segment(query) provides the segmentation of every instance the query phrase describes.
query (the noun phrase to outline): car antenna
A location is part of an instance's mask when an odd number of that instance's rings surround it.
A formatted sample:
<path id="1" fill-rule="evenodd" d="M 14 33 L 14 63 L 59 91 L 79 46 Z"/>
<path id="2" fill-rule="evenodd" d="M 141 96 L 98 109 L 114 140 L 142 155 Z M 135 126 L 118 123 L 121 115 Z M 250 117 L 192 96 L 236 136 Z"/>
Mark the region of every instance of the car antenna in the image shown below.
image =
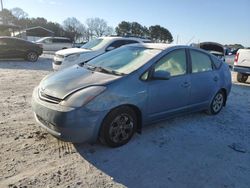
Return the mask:
<path id="1" fill-rule="evenodd" d="M 196 37 L 194 36 L 192 37 L 191 38 L 186 44 L 187 45 Z"/>

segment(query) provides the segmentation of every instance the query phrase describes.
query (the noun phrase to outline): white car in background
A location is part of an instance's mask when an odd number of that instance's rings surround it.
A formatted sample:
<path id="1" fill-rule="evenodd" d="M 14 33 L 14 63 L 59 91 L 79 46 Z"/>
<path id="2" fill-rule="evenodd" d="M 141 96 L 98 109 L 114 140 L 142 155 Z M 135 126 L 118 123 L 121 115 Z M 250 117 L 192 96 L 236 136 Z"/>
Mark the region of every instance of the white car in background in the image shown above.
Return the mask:
<path id="1" fill-rule="evenodd" d="M 92 40 L 85 44 L 80 48 L 73 48 L 62 50 L 57 51 L 54 56 L 53 64 L 53 68 L 54 70 L 58 70 L 77 64 L 89 61 L 89 60 L 94 58 L 104 53 L 112 50 L 124 45 L 136 43 L 147 43 L 152 42 L 148 39 L 146 39 L 131 37 L 99 37 L 99 38 Z"/>
<path id="2" fill-rule="evenodd" d="M 233 69 L 236 73 L 237 71 L 237 81 L 243 83 L 245 83 L 250 75 L 250 49 L 239 49 L 236 54 L 235 57 L 234 65 Z"/>
<path id="3" fill-rule="evenodd" d="M 36 41 L 36 43 L 42 45 L 44 51 L 57 51 L 63 49 L 72 48 L 72 42 L 69 38 L 61 37 L 46 37 L 42 38 Z"/>

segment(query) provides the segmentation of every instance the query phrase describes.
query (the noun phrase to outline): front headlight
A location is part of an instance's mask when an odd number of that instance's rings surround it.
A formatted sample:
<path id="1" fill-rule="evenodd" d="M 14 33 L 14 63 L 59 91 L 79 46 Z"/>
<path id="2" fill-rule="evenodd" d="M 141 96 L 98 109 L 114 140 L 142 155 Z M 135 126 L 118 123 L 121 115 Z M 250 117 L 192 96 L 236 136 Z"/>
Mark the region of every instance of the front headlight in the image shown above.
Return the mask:
<path id="1" fill-rule="evenodd" d="M 74 61 L 79 58 L 80 54 L 73 54 L 65 57 L 65 61 Z"/>
<path id="2" fill-rule="evenodd" d="M 80 107 L 87 104 L 88 103 L 92 100 L 97 96 L 103 92 L 106 88 L 107 87 L 101 86 L 91 86 L 86 88 L 76 92 L 77 93 L 74 93 L 68 97 L 60 103 L 62 106 L 73 107 Z"/>

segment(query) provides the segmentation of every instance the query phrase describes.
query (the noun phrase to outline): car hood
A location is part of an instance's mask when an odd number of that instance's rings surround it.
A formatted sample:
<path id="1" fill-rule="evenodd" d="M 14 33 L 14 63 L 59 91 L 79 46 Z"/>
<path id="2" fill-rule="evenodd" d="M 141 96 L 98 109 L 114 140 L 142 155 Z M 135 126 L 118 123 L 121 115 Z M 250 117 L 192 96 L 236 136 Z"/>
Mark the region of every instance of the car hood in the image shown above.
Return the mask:
<path id="1" fill-rule="evenodd" d="M 121 76 L 112 75 L 99 72 L 94 72 L 83 67 L 79 65 L 75 65 L 75 66 L 70 67 L 57 72 L 51 74 L 44 78 L 41 82 L 39 86 L 39 90 L 41 90 L 44 94 L 61 99 L 63 99 L 72 93 L 73 93 L 78 90 L 85 88 L 89 86 L 98 85 L 103 85 L 111 82 L 115 80 L 120 78 Z"/>
<path id="2" fill-rule="evenodd" d="M 68 48 L 70 49 L 65 49 L 57 51 L 55 54 L 58 55 L 67 56 L 72 54 L 83 53 L 91 52 L 93 50 L 78 48 Z"/>

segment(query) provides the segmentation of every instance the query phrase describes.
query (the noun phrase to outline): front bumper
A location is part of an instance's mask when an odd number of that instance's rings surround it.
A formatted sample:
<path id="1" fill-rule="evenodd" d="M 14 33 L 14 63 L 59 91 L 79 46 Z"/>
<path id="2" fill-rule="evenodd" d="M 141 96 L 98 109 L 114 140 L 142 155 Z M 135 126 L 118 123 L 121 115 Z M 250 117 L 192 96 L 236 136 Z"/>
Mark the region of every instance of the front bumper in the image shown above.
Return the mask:
<path id="1" fill-rule="evenodd" d="M 62 140 L 71 142 L 76 143 L 89 142 L 93 142 L 97 140 L 100 127 L 103 119 L 107 113 L 106 111 L 94 112 L 89 110 L 84 107 L 80 108 L 75 108 L 65 107 L 58 104 L 55 104 L 44 101 L 41 100 L 38 95 L 38 90 L 36 87 L 33 92 L 32 101 L 32 109 L 34 113 L 36 121 L 40 124 L 40 126 L 47 130 L 51 134 L 56 137 Z"/>
<path id="2" fill-rule="evenodd" d="M 250 67 L 235 66 L 234 66 L 233 69 L 234 72 L 238 72 L 244 74 L 250 75 Z"/>

